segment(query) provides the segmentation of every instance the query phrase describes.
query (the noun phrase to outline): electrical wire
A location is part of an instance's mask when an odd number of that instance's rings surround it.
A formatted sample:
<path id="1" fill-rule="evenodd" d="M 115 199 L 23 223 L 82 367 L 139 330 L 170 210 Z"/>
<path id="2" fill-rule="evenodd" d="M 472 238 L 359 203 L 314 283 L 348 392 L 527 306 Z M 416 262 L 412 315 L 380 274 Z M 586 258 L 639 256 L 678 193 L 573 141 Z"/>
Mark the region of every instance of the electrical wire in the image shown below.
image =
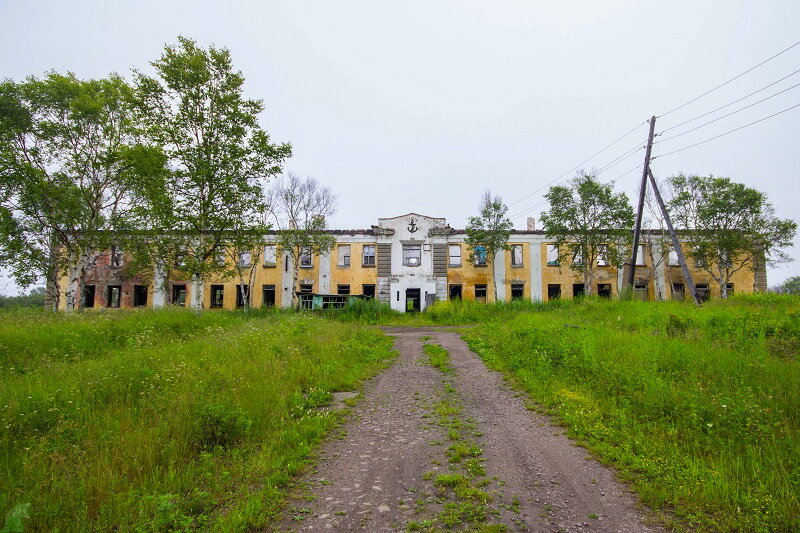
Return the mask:
<path id="1" fill-rule="evenodd" d="M 792 49 L 800 44 L 800 41 L 799 41 L 784 49 L 763 61 L 726 81 L 674 108 L 658 116 L 657 118 L 663 117 L 681 109 L 694 102 L 700 99 L 743 76 Z"/>
<path id="2" fill-rule="evenodd" d="M 667 153 L 654 156 L 651 160 L 661 157 L 665 157 L 703 144 L 727 135 L 777 116 L 800 106 L 800 104 L 795 105 L 787 108 L 780 111 L 757 120 L 736 128 L 710 138 L 684 147 Z"/>
<path id="3" fill-rule="evenodd" d="M 800 86 L 800 83 L 797 84 L 746 106 L 711 120 L 696 127 L 666 138 L 660 140 L 653 144 L 661 143 L 675 139 L 692 132 L 723 119 L 752 107 L 790 90 L 799 86 Z"/>
<path id="4" fill-rule="evenodd" d="M 516 205 L 526 200 L 550 185 L 560 180 L 569 174 L 581 168 L 584 164 L 593 159 L 630 135 L 649 121 L 644 121 L 637 125 L 620 137 L 612 142 L 596 153 L 569 170 L 527 195 L 510 204 L 509 207 Z"/>
<path id="5" fill-rule="evenodd" d="M 800 69 L 799 69 L 763 87 L 729 103 L 685 121 L 665 129 L 658 133 L 657 135 L 661 135 L 666 132 L 684 125 L 714 113 L 748 98 L 760 92 L 781 82 L 790 77 L 800 73 Z"/>
<path id="6" fill-rule="evenodd" d="M 644 146 L 640 145 L 605 165 L 596 171 L 594 172 L 594 176 L 598 176 L 629 158 L 637 154 L 637 152 L 644 149 Z"/>

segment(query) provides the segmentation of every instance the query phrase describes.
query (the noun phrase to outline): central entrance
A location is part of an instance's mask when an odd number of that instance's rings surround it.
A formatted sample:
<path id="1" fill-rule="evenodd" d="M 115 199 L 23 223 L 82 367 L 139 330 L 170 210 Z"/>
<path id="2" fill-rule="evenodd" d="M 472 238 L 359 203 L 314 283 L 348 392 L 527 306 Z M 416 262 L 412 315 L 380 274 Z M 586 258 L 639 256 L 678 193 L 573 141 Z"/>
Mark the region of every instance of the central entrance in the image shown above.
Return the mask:
<path id="1" fill-rule="evenodd" d="M 420 288 L 407 288 L 406 291 L 406 312 L 418 312 L 421 310 L 420 295 Z"/>

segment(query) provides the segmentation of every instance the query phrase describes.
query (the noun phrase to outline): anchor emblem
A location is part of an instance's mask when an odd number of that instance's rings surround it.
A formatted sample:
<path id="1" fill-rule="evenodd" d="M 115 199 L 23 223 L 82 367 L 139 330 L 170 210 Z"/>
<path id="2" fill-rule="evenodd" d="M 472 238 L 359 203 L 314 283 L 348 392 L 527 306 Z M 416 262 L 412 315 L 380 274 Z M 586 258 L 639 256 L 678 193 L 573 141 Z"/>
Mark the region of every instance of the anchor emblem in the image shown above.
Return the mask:
<path id="1" fill-rule="evenodd" d="M 416 224 L 416 220 L 414 218 L 410 218 L 408 228 L 407 228 L 410 233 L 414 233 L 419 230 L 419 228 Z"/>

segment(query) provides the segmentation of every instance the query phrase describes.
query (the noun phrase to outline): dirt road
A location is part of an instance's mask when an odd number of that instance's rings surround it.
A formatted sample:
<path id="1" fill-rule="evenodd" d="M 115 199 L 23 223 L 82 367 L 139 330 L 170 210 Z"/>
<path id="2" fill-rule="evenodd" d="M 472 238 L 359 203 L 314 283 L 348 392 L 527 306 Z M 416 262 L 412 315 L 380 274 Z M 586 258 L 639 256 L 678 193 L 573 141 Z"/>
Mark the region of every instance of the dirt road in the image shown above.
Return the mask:
<path id="1" fill-rule="evenodd" d="M 469 350 L 456 332 L 429 329 L 385 328 L 386 333 L 394 336 L 399 358 L 394 365 L 368 383 L 361 399 L 340 435 L 324 445 L 317 470 L 304 478 L 308 490 L 293 501 L 285 519 L 276 529 L 282 531 L 393 531 L 442 529 L 496 531 L 596 531 L 633 532 L 662 531 L 649 523 L 635 498 L 610 470 L 587 457 L 587 451 L 574 445 L 545 418 L 527 409 L 523 398 L 508 387 L 500 375 L 487 369 L 478 356 Z M 423 344 L 439 345 L 449 353 L 449 363 L 436 368 L 425 352 Z"/>

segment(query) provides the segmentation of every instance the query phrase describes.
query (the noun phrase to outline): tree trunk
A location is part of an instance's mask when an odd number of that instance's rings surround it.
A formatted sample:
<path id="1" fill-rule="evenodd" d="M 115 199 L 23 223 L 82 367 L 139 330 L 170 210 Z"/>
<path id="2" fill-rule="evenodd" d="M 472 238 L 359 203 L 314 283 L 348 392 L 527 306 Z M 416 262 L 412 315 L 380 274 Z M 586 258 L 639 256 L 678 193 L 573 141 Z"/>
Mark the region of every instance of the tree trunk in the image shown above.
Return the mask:
<path id="1" fill-rule="evenodd" d="M 498 301 L 497 283 L 495 269 L 495 263 L 497 254 L 495 253 L 493 257 L 489 266 L 491 270 L 491 274 L 494 294 L 494 300 L 496 304 L 499 300 Z"/>
<path id="2" fill-rule="evenodd" d="M 584 285 L 584 293 L 587 297 L 592 295 L 593 271 L 589 269 L 585 269 L 583 277 Z"/>
<path id="3" fill-rule="evenodd" d="M 87 259 L 87 254 L 81 253 L 72 256 L 70 259 L 70 264 L 68 268 L 69 277 L 67 290 L 65 298 L 65 310 L 72 311 L 79 309 L 80 305 L 79 300 L 80 296 L 79 292 L 82 280 L 86 269 Z"/>
<path id="4" fill-rule="evenodd" d="M 191 295 L 192 307 L 197 315 L 203 310 L 203 294 L 204 282 L 203 275 L 197 273 L 192 276 L 192 297 Z"/>

